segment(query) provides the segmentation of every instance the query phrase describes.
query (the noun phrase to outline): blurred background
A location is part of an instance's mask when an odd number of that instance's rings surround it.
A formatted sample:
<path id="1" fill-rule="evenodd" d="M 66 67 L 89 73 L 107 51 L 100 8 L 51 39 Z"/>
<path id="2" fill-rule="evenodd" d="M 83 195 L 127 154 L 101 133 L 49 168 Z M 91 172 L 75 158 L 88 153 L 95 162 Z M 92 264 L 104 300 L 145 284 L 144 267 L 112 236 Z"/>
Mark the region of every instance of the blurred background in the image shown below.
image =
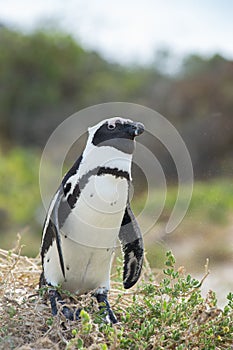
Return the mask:
<path id="1" fill-rule="evenodd" d="M 67 117 L 81 109 L 95 104 L 114 101 L 123 101 L 141 104 L 156 110 L 168 119 L 182 135 L 192 158 L 195 179 L 193 196 L 188 213 L 174 233 L 165 235 L 164 227 L 173 207 L 177 193 L 177 174 L 173 163 L 163 146 L 154 140 L 149 144 L 163 168 L 169 186 L 165 206 L 157 224 L 145 237 L 148 257 L 152 267 L 162 268 L 165 250 L 172 249 L 176 256 L 178 265 L 184 265 L 187 271 L 199 277 L 203 275 L 206 258 L 210 259 L 211 274 L 203 287 L 217 289 L 219 300 L 223 302 L 226 292 L 233 289 L 232 275 L 233 269 L 233 185 L 232 181 L 233 165 L 233 24 L 232 19 L 233 3 L 226 0 L 217 0 L 201 2 L 180 0 L 176 2 L 169 0 L 165 2 L 149 0 L 140 1 L 74 0 L 43 0 L 35 2 L 27 0 L 0 0 L 0 242 L 0 248 L 9 249 L 15 245 L 17 231 L 21 234 L 24 247 L 22 253 L 35 257 L 39 250 L 44 212 L 41 203 L 38 180 L 38 168 L 43 148 L 52 131 Z M 133 199 L 135 211 L 140 212 L 144 205 L 146 194 L 146 184 L 140 171 L 134 168 L 135 178 L 142 178 Z M 80 151 L 78 145 L 67 161 L 67 168 Z M 159 188 L 154 188 L 155 206 L 161 195 Z"/>

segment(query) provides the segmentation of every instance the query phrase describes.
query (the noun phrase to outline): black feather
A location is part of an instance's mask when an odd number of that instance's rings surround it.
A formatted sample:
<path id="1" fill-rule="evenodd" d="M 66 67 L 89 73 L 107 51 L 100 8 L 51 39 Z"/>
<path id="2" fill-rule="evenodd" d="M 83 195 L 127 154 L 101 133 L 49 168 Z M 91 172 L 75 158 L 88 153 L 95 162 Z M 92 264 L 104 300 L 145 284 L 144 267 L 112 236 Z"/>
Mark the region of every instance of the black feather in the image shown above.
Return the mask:
<path id="1" fill-rule="evenodd" d="M 141 232 L 130 206 L 128 202 L 124 215 L 122 222 L 121 227 L 119 234 L 119 238 L 122 246 L 122 250 L 124 257 L 123 286 L 127 289 L 132 287 L 138 280 L 140 276 L 142 267 L 144 250 L 143 247 L 143 242 Z"/>

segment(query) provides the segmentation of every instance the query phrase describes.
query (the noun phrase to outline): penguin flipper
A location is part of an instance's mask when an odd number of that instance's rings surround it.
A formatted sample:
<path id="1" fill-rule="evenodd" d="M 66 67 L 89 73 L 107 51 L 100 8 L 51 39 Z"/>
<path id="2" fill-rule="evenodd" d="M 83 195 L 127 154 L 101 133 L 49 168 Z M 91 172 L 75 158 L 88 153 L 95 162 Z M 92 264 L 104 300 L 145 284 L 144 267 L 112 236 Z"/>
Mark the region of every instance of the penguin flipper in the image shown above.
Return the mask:
<path id="1" fill-rule="evenodd" d="M 58 253 L 60 265 L 64 279 L 65 277 L 65 272 L 63 255 L 61 245 L 61 239 L 59 229 L 59 222 L 58 218 L 60 203 L 61 203 L 62 193 L 60 188 L 55 195 L 54 199 L 56 203 L 52 204 L 53 208 L 51 209 L 50 214 L 47 215 L 44 226 L 43 231 L 43 238 L 41 248 L 42 265 L 43 269 L 41 276 L 40 285 L 41 286 L 46 284 L 46 277 L 44 274 L 44 262 L 46 254 L 52 245 L 55 240 L 56 244 L 56 245 Z"/>
<path id="2" fill-rule="evenodd" d="M 76 161 L 69 171 L 65 175 L 59 188 L 56 193 L 52 202 L 53 207 L 49 211 L 49 218 L 47 215 L 45 222 L 43 232 L 43 239 L 41 247 L 42 265 L 44 261 L 44 257 L 46 253 L 52 244 L 55 239 L 56 245 L 59 257 L 60 266 L 62 271 L 63 276 L 65 279 L 65 268 L 64 261 L 61 244 L 61 239 L 60 228 L 63 224 L 69 214 L 71 210 L 70 204 L 64 198 L 70 188 L 70 178 L 77 173 L 80 164 L 82 160 L 82 154 Z M 46 280 L 43 272 L 42 271 L 40 285 L 45 284 Z"/>
<path id="3" fill-rule="evenodd" d="M 61 241 L 59 229 L 59 223 L 58 214 L 59 208 L 63 195 L 63 191 L 60 190 L 60 192 L 54 206 L 51 217 L 52 221 L 51 229 L 53 230 L 53 233 L 55 237 L 60 264 L 63 276 L 65 279 L 65 268 L 63 255 L 61 245 Z"/>
<path id="4" fill-rule="evenodd" d="M 144 253 L 142 235 L 139 226 L 133 213 L 130 207 L 129 202 L 126 207 L 119 234 L 119 240 L 120 240 L 124 257 L 123 285 L 125 289 L 131 288 L 138 280 L 140 276 L 141 271 L 143 262 L 143 251 Z"/>

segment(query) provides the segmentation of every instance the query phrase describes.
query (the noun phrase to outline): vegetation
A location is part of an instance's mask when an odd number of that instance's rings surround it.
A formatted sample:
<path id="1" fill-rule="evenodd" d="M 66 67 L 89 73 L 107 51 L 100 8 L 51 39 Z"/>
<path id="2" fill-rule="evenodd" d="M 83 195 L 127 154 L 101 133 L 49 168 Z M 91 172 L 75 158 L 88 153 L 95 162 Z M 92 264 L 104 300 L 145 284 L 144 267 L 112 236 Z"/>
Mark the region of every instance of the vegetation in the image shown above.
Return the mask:
<path id="1" fill-rule="evenodd" d="M 52 318 L 49 305 L 44 304 L 40 296 L 42 292 L 35 294 L 35 290 L 37 286 L 40 268 L 37 260 L 20 256 L 11 251 L 0 250 L 0 257 L 1 272 L 0 281 L 0 292 L 1 296 L 0 307 L 1 312 L 0 319 L 0 348 L 35 349 L 54 349 L 55 345 L 57 349 L 99 349 L 103 350 L 112 349 L 172 349 L 176 350 L 187 349 L 200 349 L 204 350 L 219 349 L 231 349 L 233 338 L 233 293 L 228 294 L 228 302 L 223 309 L 219 309 L 214 291 L 210 291 L 204 299 L 201 295 L 201 287 L 208 273 L 199 281 L 186 274 L 184 268 L 175 266 L 175 259 L 171 252 L 166 253 L 165 266 L 159 275 L 155 276 L 150 269 L 148 263 L 145 264 L 142 279 L 132 291 L 124 292 L 121 279 L 122 269 L 122 261 L 118 261 L 116 273 L 113 277 L 112 290 L 110 300 L 120 322 L 114 326 L 103 323 L 96 301 L 90 294 L 80 297 L 64 294 L 68 304 L 82 309 L 79 321 L 67 321 L 61 313 Z"/>
<path id="2" fill-rule="evenodd" d="M 187 216 L 210 223 L 215 223 L 218 225 L 227 224 L 230 212 L 233 210 L 233 184 L 231 179 L 216 179 L 216 178 L 207 182 L 195 181 L 191 200 L 187 215 Z M 177 195 L 177 186 L 173 185 L 168 186 L 168 187 L 164 209 L 162 214 L 160 220 L 166 220 L 174 207 Z M 151 196 L 152 199 L 148 206 L 147 214 L 148 216 L 152 215 L 155 210 L 161 202 L 164 195 L 159 188 L 154 190 Z M 132 203 L 136 212 L 140 212 L 144 207 L 147 195 L 148 194 L 144 193 Z M 183 198 L 180 200 L 185 202 L 186 198 L 185 184 L 182 192 Z"/>
<path id="3" fill-rule="evenodd" d="M 4 154 L 0 152 L 0 175 L 1 179 L 0 186 L 0 225 L 1 247 L 10 248 L 16 240 L 16 234 L 14 233 L 20 231 L 23 237 L 23 243 L 27 245 L 26 253 L 30 255 L 37 255 L 40 241 L 41 223 L 39 220 L 41 202 L 38 179 L 39 160 L 39 156 L 35 151 L 18 148 L 14 148 Z"/>
<path id="4" fill-rule="evenodd" d="M 5 216 L 5 222 L 1 219 L 1 225 L 5 228 L 9 223 L 12 227 L 12 223 L 19 224 L 25 224 L 34 221 L 35 212 L 36 208 L 40 202 L 38 179 L 38 175 L 39 157 L 34 152 L 25 150 L 21 148 L 12 149 L 7 155 L 1 154 L 0 161 L 0 175 L 1 179 L 0 188 L 0 207 L 2 211 L 2 216 Z"/>
<path id="5" fill-rule="evenodd" d="M 217 54 L 208 58 L 195 55 L 191 55 L 185 58 L 179 72 L 169 75 L 163 70 L 167 59 L 173 60 L 171 55 L 158 53 L 154 62 L 147 66 L 122 66 L 107 61 L 97 53 L 86 50 L 68 34 L 53 30 L 38 30 L 32 33 L 24 34 L 1 26 L 0 31 L 0 64 L 1 78 L 0 101 L 0 126 L 1 146 L 8 147 L 14 145 L 43 147 L 51 133 L 65 118 L 85 107 L 100 103 L 114 101 L 124 101 L 138 103 L 157 110 L 173 123 L 182 135 L 190 151 L 196 176 L 206 178 L 218 175 L 230 176 L 232 169 L 232 157 L 231 152 L 233 140 L 232 132 L 233 128 L 232 112 L 233 90 L 232 86 L 233 72 L 232 62 Z M 147 134 L 143 142 L 150 147 L 158 158 L 170 177 L 175 172 L 168 155 L 154 140 L 150 141 Z"/>

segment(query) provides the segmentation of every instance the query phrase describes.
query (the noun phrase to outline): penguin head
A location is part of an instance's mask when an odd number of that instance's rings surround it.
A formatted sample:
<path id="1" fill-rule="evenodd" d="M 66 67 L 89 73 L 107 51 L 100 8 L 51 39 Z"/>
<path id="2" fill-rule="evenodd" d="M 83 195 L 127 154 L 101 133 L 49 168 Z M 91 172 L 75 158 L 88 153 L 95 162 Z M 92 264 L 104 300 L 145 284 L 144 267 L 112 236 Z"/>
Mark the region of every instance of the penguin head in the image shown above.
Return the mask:
<path id="1" fill-rule="evenodd" d="M 135 137 L 143 133 L 144 129 L 144 125 L 141 123 L 119 117 L 116 117 L 108 119 L 102 121 L 95 126 L 88 129 L 89 133 L 89 137 L 93 145 L 97 147 L 109 146 L 128 154 L 132 154 L 134 150 L 134 146 L 135 142 L 134 141 Z"/>

